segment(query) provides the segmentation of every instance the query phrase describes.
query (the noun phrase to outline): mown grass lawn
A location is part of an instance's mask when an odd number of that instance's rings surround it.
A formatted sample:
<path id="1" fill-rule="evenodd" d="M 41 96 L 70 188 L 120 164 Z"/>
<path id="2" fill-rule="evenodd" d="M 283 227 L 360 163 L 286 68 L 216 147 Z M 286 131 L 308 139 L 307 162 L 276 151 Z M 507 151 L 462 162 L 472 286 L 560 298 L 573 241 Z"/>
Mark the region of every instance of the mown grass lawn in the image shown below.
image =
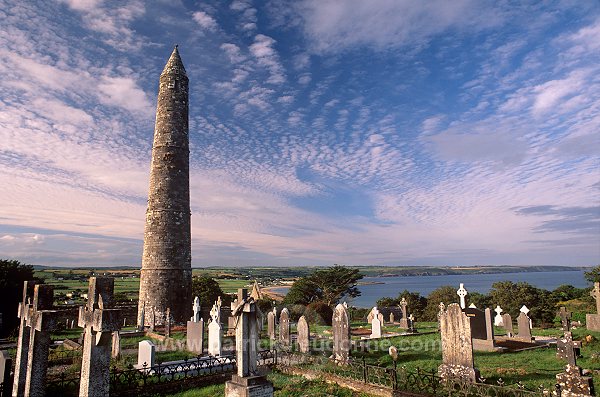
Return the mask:
<path id="1" fill-rule="evenodd" d="M 308 380 L 299 376 L 289 376 L 277 372 L 273 372 L 266 377 L 274 384 L 274 396 L 279 397 L 330 396 L 349 397 L 370 397 L 369 394 L 355 392 L 351 390 L 343 388 L 335 384 L 329 384 L 321 380 Z M 213 385 L 202 388 L 194 389 L 171 395 L 174 397 L 211 397 L 224 395 L 224 384 Z"/>

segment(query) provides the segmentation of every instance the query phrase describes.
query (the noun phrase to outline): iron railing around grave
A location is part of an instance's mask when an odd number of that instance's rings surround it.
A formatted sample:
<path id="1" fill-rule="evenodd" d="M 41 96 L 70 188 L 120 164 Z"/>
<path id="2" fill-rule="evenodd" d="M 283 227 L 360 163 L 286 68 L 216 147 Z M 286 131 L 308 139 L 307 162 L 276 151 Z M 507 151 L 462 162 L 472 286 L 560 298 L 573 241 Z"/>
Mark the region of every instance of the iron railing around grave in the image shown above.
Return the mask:
<path id="1" fill-rule="evenodd" d="M 131 365 L 126 369 L 112 368 L 110 374 L 110 396 L 149 395 L 183 387 L 183 382 L 188 389 L 196 384 L 209 384 L 211 380 L 220 381 L 236 371 L 237 367 L 235 356 L 223 356 L 219 357 L 207 356 L 200 356 L 195 358 L 183 360 L 174 363 L 158 364 L 151 367 L 135 368 Z M 47 380 L 46 392 L 48 396 L 58 396 L 65 397 L 78 394 L 80 378 L 62 374 L 57 378 Z M 269 351 L 262 351 L 258 353 L 257 363 L 259 367 L 266 367 L 275 365 L 277 360 L 277 351 L 271 350 Z"/>
<path id="2" fill-rule="evenodd" d="M 76 362 L 81 361 L 82 355 L 82 349 L 66 350 L 50 350 L 48 360 L 50 364 L 54 365 L 71 363 L 72 364 Z"/>
<path id="3" fill-rule="evenodd" d="M 278 352 L 277 366 L 303 367 L 312 371 L 329 374 L 379 387 L 384 387 L 397 391 L 409 392 L 428 396 L 443 397 L 551 397 L 554 393 L 550 390 L 540 388 L 536 390 L 529 390 L 521 384 L 511 385 L 504 385 L 501 380 L 497 385 L 482 383 L 475 383 L 458 379 L 445 380 L 438 376 L 437 371 L 410 370 L 403 366 L 385 367 L 369 364 L 363 359 L 356 359 L 344 364 L 322 356 L 314 356 L 292 352 Z"/>

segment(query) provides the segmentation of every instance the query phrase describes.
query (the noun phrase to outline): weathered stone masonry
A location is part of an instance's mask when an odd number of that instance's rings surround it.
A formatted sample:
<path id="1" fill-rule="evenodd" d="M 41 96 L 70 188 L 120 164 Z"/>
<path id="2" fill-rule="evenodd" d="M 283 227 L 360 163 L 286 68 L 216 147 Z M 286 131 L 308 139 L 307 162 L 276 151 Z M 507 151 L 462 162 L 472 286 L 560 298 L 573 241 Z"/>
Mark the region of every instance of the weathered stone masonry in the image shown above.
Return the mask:
<path id="1" fill-rule="evenodd" d="M 189 186 L 188 87 L 188 78 L 176 46 L 160 77 L 151 165 L 149 190 L 144 239 L 138 313 L 138 324 L 142 323 L 142 309 L 145 305 L 145 318 L 143 323 L 148 325 L 153 307 L 157 324 L 163 324 L 166 309 L 170 308 L 173 319 L 177 322 L 183 322 L 190 317 L 192 304 L 191 289 L 191 236 Z"/>

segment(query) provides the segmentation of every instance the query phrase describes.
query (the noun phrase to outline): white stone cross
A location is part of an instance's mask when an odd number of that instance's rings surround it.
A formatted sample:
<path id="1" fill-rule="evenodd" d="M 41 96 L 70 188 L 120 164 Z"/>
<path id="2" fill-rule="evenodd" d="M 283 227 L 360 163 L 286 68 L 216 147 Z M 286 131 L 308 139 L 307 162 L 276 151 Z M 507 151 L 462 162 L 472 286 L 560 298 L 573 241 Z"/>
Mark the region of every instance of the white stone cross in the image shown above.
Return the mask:
<path id="1" fill-rule="evenodd" d="M 498 304 L 497 306 L 494 310 L 496 313 L 496 315 L 494 319 L 494 325 L 497 326 L 503 326 L 503 323 L 504 325 L 502 314 L 503 310 Z"/>
<path id="2" fill-rule="evenodd" d="M 213 306 L 210 312 L 210 314 L 212 322 L 215 322 L 220 323 L 220 305 L 218 300 Z M 220 296 L 219 299 L 220 301 Z"/>
<path id="3" fill-rule="evenodd" d="M 198 296 L 196 296 L 194 300 L 193 307 L 193 313 L 192 322 L 199 322 L 200 320 L 201 312 L 200 314 L 201 308 L 200 301 Z"/>
<path id="4" fill-rule="evenodd" d="M 460 283 L 460 286 L 458 290 L 457 289 L 457 294 L 460 298 L 460 305 L 462 309 L 465 309 L 466 305 L 465 298 L 467 296 L 468 292 L 464 287 L 464 283 Z"/>
<path id="5" fill-rule="evenodd" d="M 595 282 L 594 284 L 594 288 L 590 293 L 590 295 L 594 298 L 595 298 L 597 306 L 597 312 L 600 316 L 600 282 Z"/>

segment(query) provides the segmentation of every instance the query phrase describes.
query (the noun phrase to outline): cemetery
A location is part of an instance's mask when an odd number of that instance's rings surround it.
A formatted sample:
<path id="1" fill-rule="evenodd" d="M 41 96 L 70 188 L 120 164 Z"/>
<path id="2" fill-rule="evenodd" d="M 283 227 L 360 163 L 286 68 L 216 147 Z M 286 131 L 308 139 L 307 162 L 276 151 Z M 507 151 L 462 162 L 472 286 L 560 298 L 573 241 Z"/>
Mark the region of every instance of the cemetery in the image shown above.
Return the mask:
<path id="1" fill-rule="evenodd" d="M 227 295 L 216 281 L 201 271 L 192 272 L 189 173 L 189 80 L 176 45 L 160 76 L 146 216 L 141 270 L 119 274 L 56 274 L 47 280 L 33 277 L 23 280 L 14 314 L 16 337 L 2 342 L 0 358 L 0 397 L 85 396 L 193 396 L 260 397 L 309 395 L 388 396 L 593 397 L 600 382 L 600 283 L 595 282 L 589 294 L 594 301 L 595 311 L 585 313 L 585 323 L 575 322 L 566 306 L 547 305 L 540 309 L 538 295 L 529 293 L 527 302 L 503 301 L 514 306 L 506 311 L 490 296 L 475 302 L 466 282 L 440 288 L 451 293 L 442 300 L 429 296 L 426 309 L 417 311 L 418 293 L 401 297 L 393 304 L 375 306 L 367 310 L 352 306 L 352 299 L 361 295 L 356 283 L 363 277 L 359 269 L 336 265 L 295 278 L 283 300 L 271 299 L 263 293 L 257 280 L 227 280 Z M 540 319 L 559 318 L 556 326 Z M 424 311 L 436 311 L 426 322 Z M 516 284 L 515 289 L 528 289 L 528 285 Z"/>
<path id="2" fill-rule="evenodd" d="M 395 391 L 418 392 L 430 395 L 446 395 L 449 388 L 460 388 L 474 395 L 542 395 L 559 391 L 564 396 L 592 396 L 600 374 L 600 333 L 583 327 L 572 327 L 570 313 L 563 308 L 556 314 L 562 322 L 558 328 L 531 328 L 528 308 L 523 307 L 513 329 L 506 322 L 510 319 L 497 306 L 494 317 L 490 308 L 461 307 L 460 303 L 439 304 L 438 322 L 416 322 L 406 302 L 402 303 L 397 322 L 393 310 L 373 308 L 363 318 L 352 317 L 353 310 L 345 304 L 338 304 L 333 311 L 330 325 L 310 324 L 304 315 L 295 320 L 286 307 L 276 306 L 264 316 L 247 289 L 240 289 L 230 308 L 228 321 L 222 317 L 225 312 L 221 299 L 211 303 L 194 299 L 191 319 L 184 324 L 165 321 L 162 325 L 124 326 L 121 310 L 113 304 L 114 279 L 109 277 L 90 277 L 86 305 L 80 306 L 75 328 L 57 326 L 61 313 L 60 306 L 53 305 L 53 287 L 25 282 L 18 314 L 21 322 L 16 347 L 3 351 L 0 361 L 4 368 L 3 395 L 31 396 L 58 395 L 102 396 L 111 395 L 171 395 L 188 390 L 185 395 L 203 395 L 204 390 L 227 395 L 287 395 L 281 391 L 298 381 L 310 387 L 358 391 L 367 395 L 392 395 Z M 206 323 L 202 317 L 202 306 L 211 307 Z M 464 292 L 459 287 L 457 302 Z"/>

